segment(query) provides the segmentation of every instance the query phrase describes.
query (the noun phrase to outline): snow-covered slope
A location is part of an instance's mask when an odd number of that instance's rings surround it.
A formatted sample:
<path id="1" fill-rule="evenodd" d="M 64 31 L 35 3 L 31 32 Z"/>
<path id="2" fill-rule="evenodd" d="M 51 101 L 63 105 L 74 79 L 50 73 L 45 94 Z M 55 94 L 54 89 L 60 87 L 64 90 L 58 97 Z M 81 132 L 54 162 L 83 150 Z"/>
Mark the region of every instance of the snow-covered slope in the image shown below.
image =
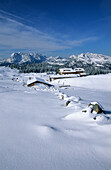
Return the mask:
<path id="1" fill-rule="evenodd" d="M 16 53 L 12 53 L 10 57 L 10 58 L 7 59 L 7 62 L 10 63 L 22 64 L 25 63 L 37 63 L 42 62 L 46 60 L 46 57 L 37 53 L 31 53 L 27 54 L 29 53 L 23 53 L 20 52 Z"/>
<path id="2" fill-rule="evenodd" d="M 96 90 L 111 91 L 111 85 L 110 87 L 111 79 L 111 74 L 105 74 L 107 75 L 103 74 L 105 75 L 94 75 L 83 77 L 71 78 L 73 79 L 69 78 L 71 79 L 61 79 L 59 80 L 59 84 L 70 85 L 76 87 L 78 87 Z M 58 80 L 54 80 L 53 82 L 54 84 L 58 84 Z"/>
<path id="3" fill-rule="evenodd" d="M 81 110 L 87 106 L 93 99 L 98 100 L 106 110 L 111 111 L 111 104 L 110 106 L 111 97 L 110 93 L 111 91 L 110 86 L 111 82 L 111 78 L 108 81 L 109 85 L 106 90 L 105 88 L 100 90 L 95 86 L 94 89 L 87 88 L 87 84 L 83 86 L 82 84 L 77 87 L 73 80 L 70 88 L 65 89 L 50 88 L 39 86 L 33 88 L 29 88 L 23 85 L 27 78 L 31 76 L 37 76 L 41 78 L 46 77 L 47 80 L 47 75 L 43 74 L 18 74 L 17 70 L 13 70 L 4 67 L 0 67 L 0 169 L 3 170 L 75 170 L 111 170 L 111 160 L 110 162 L 111 154 L 111 115 L 98 116 L 97 120 L 92 119 L 89 115 L 81 112 Z M 101 84 L 107 81 L 103 76 L 99 77 Z M 66 108 L 66 101 L 70 99 L 72 103 Z M 78 77 L 78 83 L 85 82 L 86 80 Z M 96 77 L 92 76 L 88 78 L 91 83 Z M 56 86 L 57 88 L 58 86 L 57 81 Z"/>

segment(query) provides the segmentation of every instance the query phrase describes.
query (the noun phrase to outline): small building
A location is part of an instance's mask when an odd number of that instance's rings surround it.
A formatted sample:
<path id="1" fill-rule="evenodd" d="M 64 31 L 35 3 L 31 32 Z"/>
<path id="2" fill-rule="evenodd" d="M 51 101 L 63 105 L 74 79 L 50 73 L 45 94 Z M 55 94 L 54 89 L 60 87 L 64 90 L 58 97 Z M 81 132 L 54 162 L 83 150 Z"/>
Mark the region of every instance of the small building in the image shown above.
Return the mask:
<path id="1" fill-rule="evenodd" d="M 57 71 L 59 71 L 59 75 L 54 75 L 49 77 L 49 80 L 52 81 L 58 79 L 59 79 L 74 78 L 86 76 L 85 70 L 82 68 L 74 68 L 76 69 L 68 68 L 61 68 Z"/>
<path id="2" fill-rule="evenodd" d="M 76 69 L 68 68 L 61 68 L 59 69 L 59 73 L 60 75 L 69 74 L 81 74 L 82 77 L 82 74 L 80 73 L 85 73 L 84 76 L 86 75 L 85 70 L 82 68 L 74 68 Z"/>
<path id="3" fill-rule="evenodd" d="M 68 74 L 70 75 L 66 74 L 68 75 L 54 75 L 49 77 L 50 82 L 57 79 L 62 79 L 71 78 L 75 78 L 80 77 L 80 74 Z"/>
<path id="4" fill-rule="evenodd" d="M 43 84 L 50 87 L 54 85 L 52 85 L 50 84 L 43 79 L 35 77 L 29 77 L 28 81 L 27 82 L 27 86 L 30 87 L 34 86 L 38 84 Z"/>

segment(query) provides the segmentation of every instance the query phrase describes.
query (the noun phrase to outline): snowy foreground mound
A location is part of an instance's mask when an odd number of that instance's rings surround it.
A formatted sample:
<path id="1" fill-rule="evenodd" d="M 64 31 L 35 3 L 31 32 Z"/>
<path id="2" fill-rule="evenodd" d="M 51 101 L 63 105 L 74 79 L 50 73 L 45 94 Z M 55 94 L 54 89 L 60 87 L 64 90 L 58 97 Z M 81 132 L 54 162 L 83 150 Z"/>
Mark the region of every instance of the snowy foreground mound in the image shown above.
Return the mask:
<path id="1" fill-rule="evenodd" d="M 20 74 L 15 70 L 11 70 L 8 68 L 0 67 L 0 116 L 0 169 L 3 170 L 75 170 L 98 170 L 111 169 L 111 163 L 110 159 L 111 155 L 111 115 L 111 94 L 110 96 L 111 91 L 110 87 L 111 81 L 111 75 L 94 76 L 85 78 L 79 78 L 64 80 L 64 84 L 72 86 L 65 88 L 59 88 L 59 85 L 63 84 L 62 80 L 58 82 L 54 80 L 55 87 L 49 88 L 43 85 L 39 85 L 34 88 L 30 88 L 24 85 L 29 76 L 37 76 L 46 80 L 49 78 L 44 74 Z M 107 114 L 105 115 L 99 115 L 95 121 L 89 112 L 85 113 L 82 112 L 91 101 L 97 101 L 102 104 Z M 68 100 L 72 101 L 66 106 Z M 90 88 L 87 83 L 91 84 Z M 95 81 L 95 79 L 99 79 L 99 81 Z M 99 89 L 100 84 L 101 82 L 101 88 Z"/>

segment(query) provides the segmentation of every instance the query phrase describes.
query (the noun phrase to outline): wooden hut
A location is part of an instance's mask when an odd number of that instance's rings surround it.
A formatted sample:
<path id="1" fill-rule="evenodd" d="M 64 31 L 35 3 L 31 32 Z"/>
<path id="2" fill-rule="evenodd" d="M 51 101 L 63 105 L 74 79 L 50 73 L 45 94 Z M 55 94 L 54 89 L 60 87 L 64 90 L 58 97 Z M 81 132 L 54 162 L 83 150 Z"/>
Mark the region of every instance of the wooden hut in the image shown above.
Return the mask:
<path id="1" fill-rule="evenodd" d="M 52 85 L 50 84 L 43 79 L 35 77 L 29 77 L 28 81 L 27 82 L 27 86 L 30 87 L 34 86 L 38 84 L 43 84 L 50 87 L 54 85 Z"/>
<path id="2" fill-rule="evenodd" d="M 85 73 L 85 70 L 82 68 L 74 68 L 76 69 L 68 68 L 61 68 L 59 69 L 59 73 L 60 75 L 69 74 L 78 74 Z"/>

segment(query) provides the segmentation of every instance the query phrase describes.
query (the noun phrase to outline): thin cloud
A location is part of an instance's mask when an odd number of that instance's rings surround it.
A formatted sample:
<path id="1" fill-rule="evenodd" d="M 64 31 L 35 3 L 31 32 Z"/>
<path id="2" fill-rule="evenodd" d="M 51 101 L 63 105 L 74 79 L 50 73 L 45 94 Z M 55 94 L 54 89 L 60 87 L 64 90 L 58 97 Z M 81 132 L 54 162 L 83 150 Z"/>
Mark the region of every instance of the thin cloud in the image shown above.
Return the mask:
<path id="1" fill-rule="evenodd" d="M 79 46 L 86 42 L 93 41 L 99 40 L 98 39 L 98 37 L 90 37 L 86 38 L 83 38 L 85 39 L 71 41 L 67 41 L 67 43 L 74 47 L 75 46 Z"/>
<path id="2" fill-rule="evenodd" d="M 22 20 L 24 20 L 19 17 L 11 14 L 4 11 L 0 10 L 0 41 L 1 49 L 21 49 L 34 50 L 42 52 L 48 52 L 60 50 L 70 49 L 74 47 L 79 46 L 84 43 L 88 41 L 93 41 L 97 40 L 97 37 L 90 37 L 83 39 L 79 40 L 75 40 L 71 41 L 66 39 L 67 40 L 62 40 L 62 38 L 58 39 L 55 38 L 45 33 L 44 33 L 33 27 L 25 25 L 22 21 Z M 17 20 L 17 19 L 21 20 L 21 22 Z M 11 19 L 10 17 L 11 15 Z"/>
<path id="3" fill-rule="evenodd" d="M 23 18 L 10 13 L 0 9 L 0 13 L 3 17 L 4 16 L 15 19 L 16 20 L 18 20 L 26 22 L 26 21 L 32 23 L 32 22 L 28 20 Z"/>

